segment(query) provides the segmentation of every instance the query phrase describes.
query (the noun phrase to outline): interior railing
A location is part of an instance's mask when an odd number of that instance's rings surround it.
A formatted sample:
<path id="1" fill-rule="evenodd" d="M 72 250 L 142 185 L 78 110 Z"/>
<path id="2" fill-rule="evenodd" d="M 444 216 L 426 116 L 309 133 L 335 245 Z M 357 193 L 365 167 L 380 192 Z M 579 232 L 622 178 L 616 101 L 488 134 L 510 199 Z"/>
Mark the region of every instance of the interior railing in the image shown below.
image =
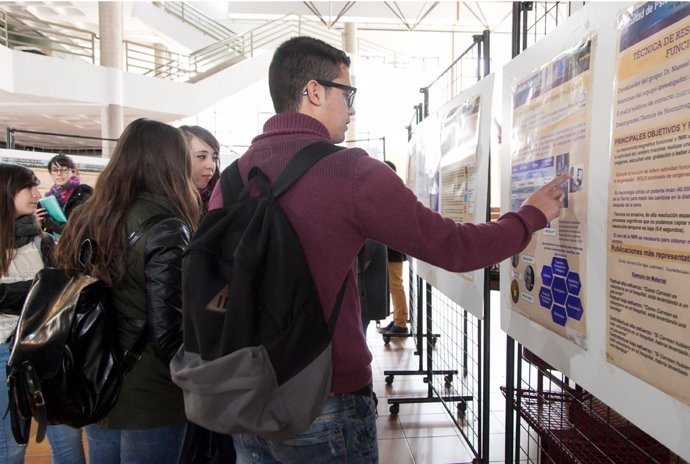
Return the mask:
<path id="1" fill-rule="evenodd" d="M 221 40 L 236 35 L 233 31 L 214 19 L 195 8 L 190 4 L 185 2 L 167 1 L 155 1 L 154 5 L 167 13 L 176 17 L 181 21 L 193 27 L 202 33 L 216 40 Z"/>
<path id="2" fill-rule="evenodd" d="M 175 81 L 197 81 L 243 59 L 251 57 L 264 50 L 274 48 L 280 43 L 292 36 L 307 35 L 317 38 L 337 47 L 342 45 L 342 31 L 325 27 L 322 23 L 291 14 L 275 20 L 269 21 L 246 32 L 223 39 L 190 54 L 183 54 L 170 51 L 163 46 L 139 43 L 127 40 L 123 41 L 125 71 Z M 97 35 L 89 31 L 62 24 L 41 20 L 30 15 L 15 13 L 0 9 L 0 44 L 10 48 L 64 58 L 71 57 L 97 64 Z M 406 68 L 413 62 L 409 57 L 364 39 L 359 39 L 359 56 L 375 59 L 395 67 Z"/>
<path id="3" fill-rule="evenodd" d="M 0 9 L 0 45 L 13 49 L 66 59 L 77 59 L 96 64 L 95 53 L 96 35 L 90 31 L 77 28 L 64 24 L 41 20 L 29 14 L 13 13 Z"/>

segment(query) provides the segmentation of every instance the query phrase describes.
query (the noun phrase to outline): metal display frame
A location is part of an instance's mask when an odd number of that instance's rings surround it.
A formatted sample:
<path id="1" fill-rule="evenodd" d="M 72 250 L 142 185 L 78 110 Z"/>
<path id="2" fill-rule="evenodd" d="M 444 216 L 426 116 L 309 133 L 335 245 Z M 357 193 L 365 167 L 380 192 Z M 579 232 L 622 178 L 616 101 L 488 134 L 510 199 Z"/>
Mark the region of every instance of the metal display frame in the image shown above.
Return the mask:
<path id="1" fill-rule="evenodd" d="M 388 402 L 391 414 L 398 414 L 401 404 L 422 403 L 441 403 L 474 456 L 472 463 L 489 463 L 490 373 L 490 268 L 485 268 L 483 293 L 484 319 L 478 318 L 455 303 L 419 276 L 410 265 L 409 293 L 411 324 L 410 334 L 415 340 L 415 355 L 420 356 L 417 370 L 385 370 L 384 374 L 387 385 L 392 385 L 395 375 L 421 375 L 427 386 L 426 396 L 390 397 Z M 423 94 L 423 102 L 414 107 L 414 113 L 407 129 L 409 139 L 420 122 L 471 84 L 475 83 L 490 74 L 490 34 L 488 30 L 473 36 L 473 43 L 431 83 L 419 91 Z M 489 201 L 487 197 L 486 220 L 491 220 Z M 384 339 L 385 344 L 398 335 L 385 334 Z M 487 192 L 492 191 L 488 185 Z"/>

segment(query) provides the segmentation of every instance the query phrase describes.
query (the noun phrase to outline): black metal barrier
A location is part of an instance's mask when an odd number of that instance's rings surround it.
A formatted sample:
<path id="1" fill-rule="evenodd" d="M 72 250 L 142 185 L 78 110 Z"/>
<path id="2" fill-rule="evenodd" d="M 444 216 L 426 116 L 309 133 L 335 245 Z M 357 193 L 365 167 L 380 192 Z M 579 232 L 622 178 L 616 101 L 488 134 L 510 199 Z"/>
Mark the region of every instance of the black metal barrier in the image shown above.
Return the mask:
<path id="1" fill-rule="evenodd" d="M 112 152 L 117 140 L 95 137 L 36 131 L 25 130 L 8 127 L 6 130 L 5 147 L 9 149 L 15 149 L 27 151 L 36 151 L 69 155 L 103 156 L 104 151 L 108 153 Z"/>
<path id="2" fill-rule="evenodd" d="M 484 308 L 484 319 L 478 318 L 458 305 L 415 273 L 411 265 L 409 277 L 410 334 L 401 335 L 405 337 L 415 337 L 415 355 L 419 356 L 418 368 L 413 370 L 385 370 L 384 374 L 387 385 L 392 385 L 395 376 L 420 375 L 427 386 L 426 396 L 404 397 L 389 397 L 390 413 L 398 414 L 401 404 L 420 403 L 440 403 L 450 417 L 474 456 L 473 463 L 489 463 L 489 421 L 490 413 L 489 390 L 490 332 L 489 269 L 485 269 Z M 416 106 L 407 131 L 410 139 L 418 124 L 432 112 L 438 109 L 466 88 L 474 84 L 490 73 L 489 30 L 473 37 L 473 43 L 429 85 L 421 89 L 424 101 Z M 385 334 L 384 339 L 385 344 L 398 335 Z M 489 201 L 487 197 L 486 220 L 490 219 Z"/>

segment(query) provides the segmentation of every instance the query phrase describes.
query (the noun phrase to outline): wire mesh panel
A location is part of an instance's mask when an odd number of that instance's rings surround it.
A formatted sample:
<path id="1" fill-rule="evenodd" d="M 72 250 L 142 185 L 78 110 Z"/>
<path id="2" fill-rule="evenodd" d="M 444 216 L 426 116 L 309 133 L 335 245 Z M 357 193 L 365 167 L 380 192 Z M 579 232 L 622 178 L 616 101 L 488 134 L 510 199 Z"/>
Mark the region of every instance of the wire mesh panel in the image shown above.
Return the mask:
<path id="1" fill-rule="evenodd" d="M 557 2 L 514 2 L 513 15 L 513 55 L 515 56 L 535 43 L 554 29 L 586 2 Z"/>
<path id="2" fill-rule="evenodd" d="M 424 95 L 424 116 L 427 116 L 438 109 L 461 92 L 473 85 L 483 77 L 489 74 L 490 70 L 489 57 L 489 31 L 484 31 L 484 34 L 473 35 L 473 43 L 430 84 L 420 90 Z"/>
<path id="3" fill-rule="evenodd" d="M 477 456 L 481 456 L 482 442 L 482 410 L 489 405 L 481 394 L 483 382 L 482 347 L 483 321 L 462 308 L 437 289 L 432 288 L 432 312 L 427 313 L 427 325 L 433 333 L 438 334 L 438 338 L 432 338 L 433 352 L 429 352 L 434 370 L 446 372 L 448 374 L 431 376 L 430 381 L 432 388 L 455 423 L 473 453 Z"/>
<path id="4" fill-rule="evenodd" d="M 682 463 L 683 461 L 656 440 L 641 430 L 591 394 L 535 355 L 522 347 L 518 347 L 518 384 L 509 400 L 518 414 L 516 420 L 516 441 L 515 463 L 584 464 L 608 463 L 615 464 L 658 463 Z M 503 388 L 504 395 L 508 389 Z"/>

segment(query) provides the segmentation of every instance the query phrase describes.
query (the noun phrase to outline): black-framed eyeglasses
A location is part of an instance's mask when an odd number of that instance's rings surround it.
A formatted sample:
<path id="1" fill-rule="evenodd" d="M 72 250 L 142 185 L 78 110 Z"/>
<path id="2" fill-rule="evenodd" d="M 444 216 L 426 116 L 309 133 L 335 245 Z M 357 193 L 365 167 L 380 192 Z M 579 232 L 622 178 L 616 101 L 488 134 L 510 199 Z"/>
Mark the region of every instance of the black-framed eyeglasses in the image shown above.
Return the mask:
<path id="1" fill-rule="evenodd" d="M 355 87 L 350 86 L 325 80 L 315 79 L 316 82 L 323 86 L 328 87 L 336 88 L 344 91 L 345 92 L 347 107 L 350 108 L 353 106 L 357 90 Z M 306 88 L 301 95 L 307 95 Z"/>
<path id="2" fill-rule="evenodd" d="M 60 166 L 62 167 L 56 168 L 55 167 L 50 170 L 50 172 L 54 174 L 58 174 L 62 173 L 63 174 L 67 173 L 70 169 L 71 168 L 64 166 Z"/>

